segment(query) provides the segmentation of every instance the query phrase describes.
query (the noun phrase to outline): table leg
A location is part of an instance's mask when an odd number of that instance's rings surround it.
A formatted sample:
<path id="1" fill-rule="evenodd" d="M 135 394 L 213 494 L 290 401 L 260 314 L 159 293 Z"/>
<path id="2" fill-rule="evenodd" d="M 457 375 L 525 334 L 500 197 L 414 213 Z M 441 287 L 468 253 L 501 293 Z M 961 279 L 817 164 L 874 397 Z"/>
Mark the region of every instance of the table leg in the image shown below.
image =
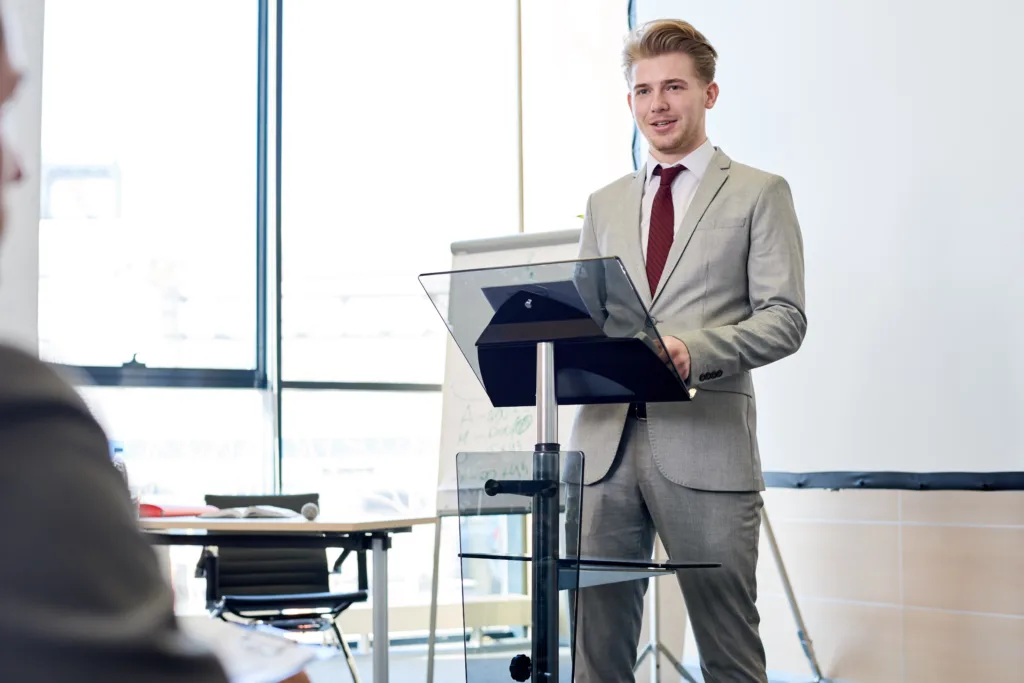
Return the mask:
<path id="1" fill-rule="evenodd" d="M 387 587 L 388 581 L 387 550 L 387 538 L 377 537 L 372 542 L 373 574 L 372 596 L 373 634 L 373 664 L 372 679 L 374 683 L 386 683 L 389 679 L 388 672 L 389 640 Z"/>

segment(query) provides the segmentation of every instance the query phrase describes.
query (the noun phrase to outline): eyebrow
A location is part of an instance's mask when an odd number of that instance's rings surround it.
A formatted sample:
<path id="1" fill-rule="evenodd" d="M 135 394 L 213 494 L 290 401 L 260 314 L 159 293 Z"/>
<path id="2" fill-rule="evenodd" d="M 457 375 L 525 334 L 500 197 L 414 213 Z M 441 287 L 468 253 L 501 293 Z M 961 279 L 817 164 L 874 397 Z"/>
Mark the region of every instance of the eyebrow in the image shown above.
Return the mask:
<path id="1" fill-rule="evenodd" d="M 687 81 L 685 79 L 677 78 L 670 78 L 672 79 L 667 79 L 661 82 L 662 85 L 679 84 L 687 84 Z M 651 86 L 646 83 L 639 83 L 634 86 L 634 91 L 635 91 L 641 88 L 647 88 Z"/>

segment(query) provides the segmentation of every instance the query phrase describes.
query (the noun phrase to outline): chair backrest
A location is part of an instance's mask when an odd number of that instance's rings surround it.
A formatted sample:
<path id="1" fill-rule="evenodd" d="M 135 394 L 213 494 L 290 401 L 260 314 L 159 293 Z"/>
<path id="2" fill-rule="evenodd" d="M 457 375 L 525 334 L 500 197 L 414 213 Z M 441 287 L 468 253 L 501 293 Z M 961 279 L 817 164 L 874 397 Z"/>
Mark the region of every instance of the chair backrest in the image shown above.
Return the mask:
<path id="1" fill-rule="evenodd" d="M 213 592 L 217 598 L 223 595 L 267 595 L 330 592 L 326 551 L 322 549 L 282 548 L 240 548 L 220 547 L 217 559 L 216 585 Z M 319 494 L 261 495 L 205 495 L 206 504 L 222 508 L 270 505 L 300 512 L 303 505 L 310 502 L 319 505 Z"/>

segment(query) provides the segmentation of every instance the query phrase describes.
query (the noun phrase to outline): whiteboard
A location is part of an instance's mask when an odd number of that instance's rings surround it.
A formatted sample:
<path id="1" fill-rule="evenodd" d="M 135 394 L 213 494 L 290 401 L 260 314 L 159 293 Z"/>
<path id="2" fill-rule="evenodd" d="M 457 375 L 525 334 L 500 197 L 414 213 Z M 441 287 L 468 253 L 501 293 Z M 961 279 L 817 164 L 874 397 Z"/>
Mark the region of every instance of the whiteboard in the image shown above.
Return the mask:
<path id="1" fill-rule="evenodd" d="M 719 101 L 708 114 L 708 137 L 735 160 L 783 175 L 791 185 L 805 241 L 808 332 L 803 348 L 790 358 L 754 372 L 761 457 L 766 472 L 1004 472 L 1024 470 L 1024 216 L 1024 92 L 1019 87 L 1024 45 L 1019 36 L 1024 4 L 993 0 L 960 1 L 862 0 L 855 2 L 790 1 L 785 3 L 640 0 L 637 22 L 663 17 L 682 17 L 702 31 L 719 52 Z"/>
<path id="2" fill-rule="evenodd" d="M 438 515 L 456 514 L 458 510 L 456 487 L 460 482 L 464 488 L 473 483 L 466 480 L 459 482 L 456 476 L 456 455 L 460 452 L 532 452 L 537 442 L 535 408 L 494 408 L 475 374 L 456 344 L 449 337 L 446 352 L 442 402 L 442 417 L 437 508 Z M 579 229 L 544 233 L 525 233 L 504 237 L 452 243 L 452 270 L 506 266 L 577 259 Z M 558 422 L 559 443 L 568 444 L 576 406 L 564 406 L 559 409 Z M 490 466 L 504 462 L 505 467 L 521 468 L 523 459 L 514 455 L 496 456 L 487 459 Z M 482 486 L 483 480 L 474 483 Z"/>

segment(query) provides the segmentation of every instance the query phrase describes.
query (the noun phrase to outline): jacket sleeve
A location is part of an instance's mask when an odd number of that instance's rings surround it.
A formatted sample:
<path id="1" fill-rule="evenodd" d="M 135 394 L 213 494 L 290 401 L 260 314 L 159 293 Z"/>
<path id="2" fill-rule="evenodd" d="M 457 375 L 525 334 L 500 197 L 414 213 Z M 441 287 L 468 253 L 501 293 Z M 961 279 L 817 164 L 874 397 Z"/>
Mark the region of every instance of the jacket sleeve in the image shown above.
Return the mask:
<path id="1" fill-rule="evenodd" d="M 807 328 L 805 309 L 803 241 L 788 182 L 778 176 L 771 176 L 757 199 L 752 213 L 747 271 L 749 298 L 752 314 L 740 323 L 673 334 L 670 330 L 662 330 L 666 334 L 675 336 L 686 344 L 691 357 L 690 384 L 695 387 L 704 382 L 754 369 L 781 359 L 796 352 L 802 344 Z"/>
<path id="2" fill-rule="evenodd" d="M 129 683 L 226 683 L 226 675 L 213 655 L 185 637 L 175 622 L 172 593 L 161 572 L 154 551 L 138 529 L 124 482 L 111 463 L 105 434 L 76 395 L 42 364 L 31 366 L 24 362 L 11 370 L 0 353 L 0 489 L 0 680 Z"/>

